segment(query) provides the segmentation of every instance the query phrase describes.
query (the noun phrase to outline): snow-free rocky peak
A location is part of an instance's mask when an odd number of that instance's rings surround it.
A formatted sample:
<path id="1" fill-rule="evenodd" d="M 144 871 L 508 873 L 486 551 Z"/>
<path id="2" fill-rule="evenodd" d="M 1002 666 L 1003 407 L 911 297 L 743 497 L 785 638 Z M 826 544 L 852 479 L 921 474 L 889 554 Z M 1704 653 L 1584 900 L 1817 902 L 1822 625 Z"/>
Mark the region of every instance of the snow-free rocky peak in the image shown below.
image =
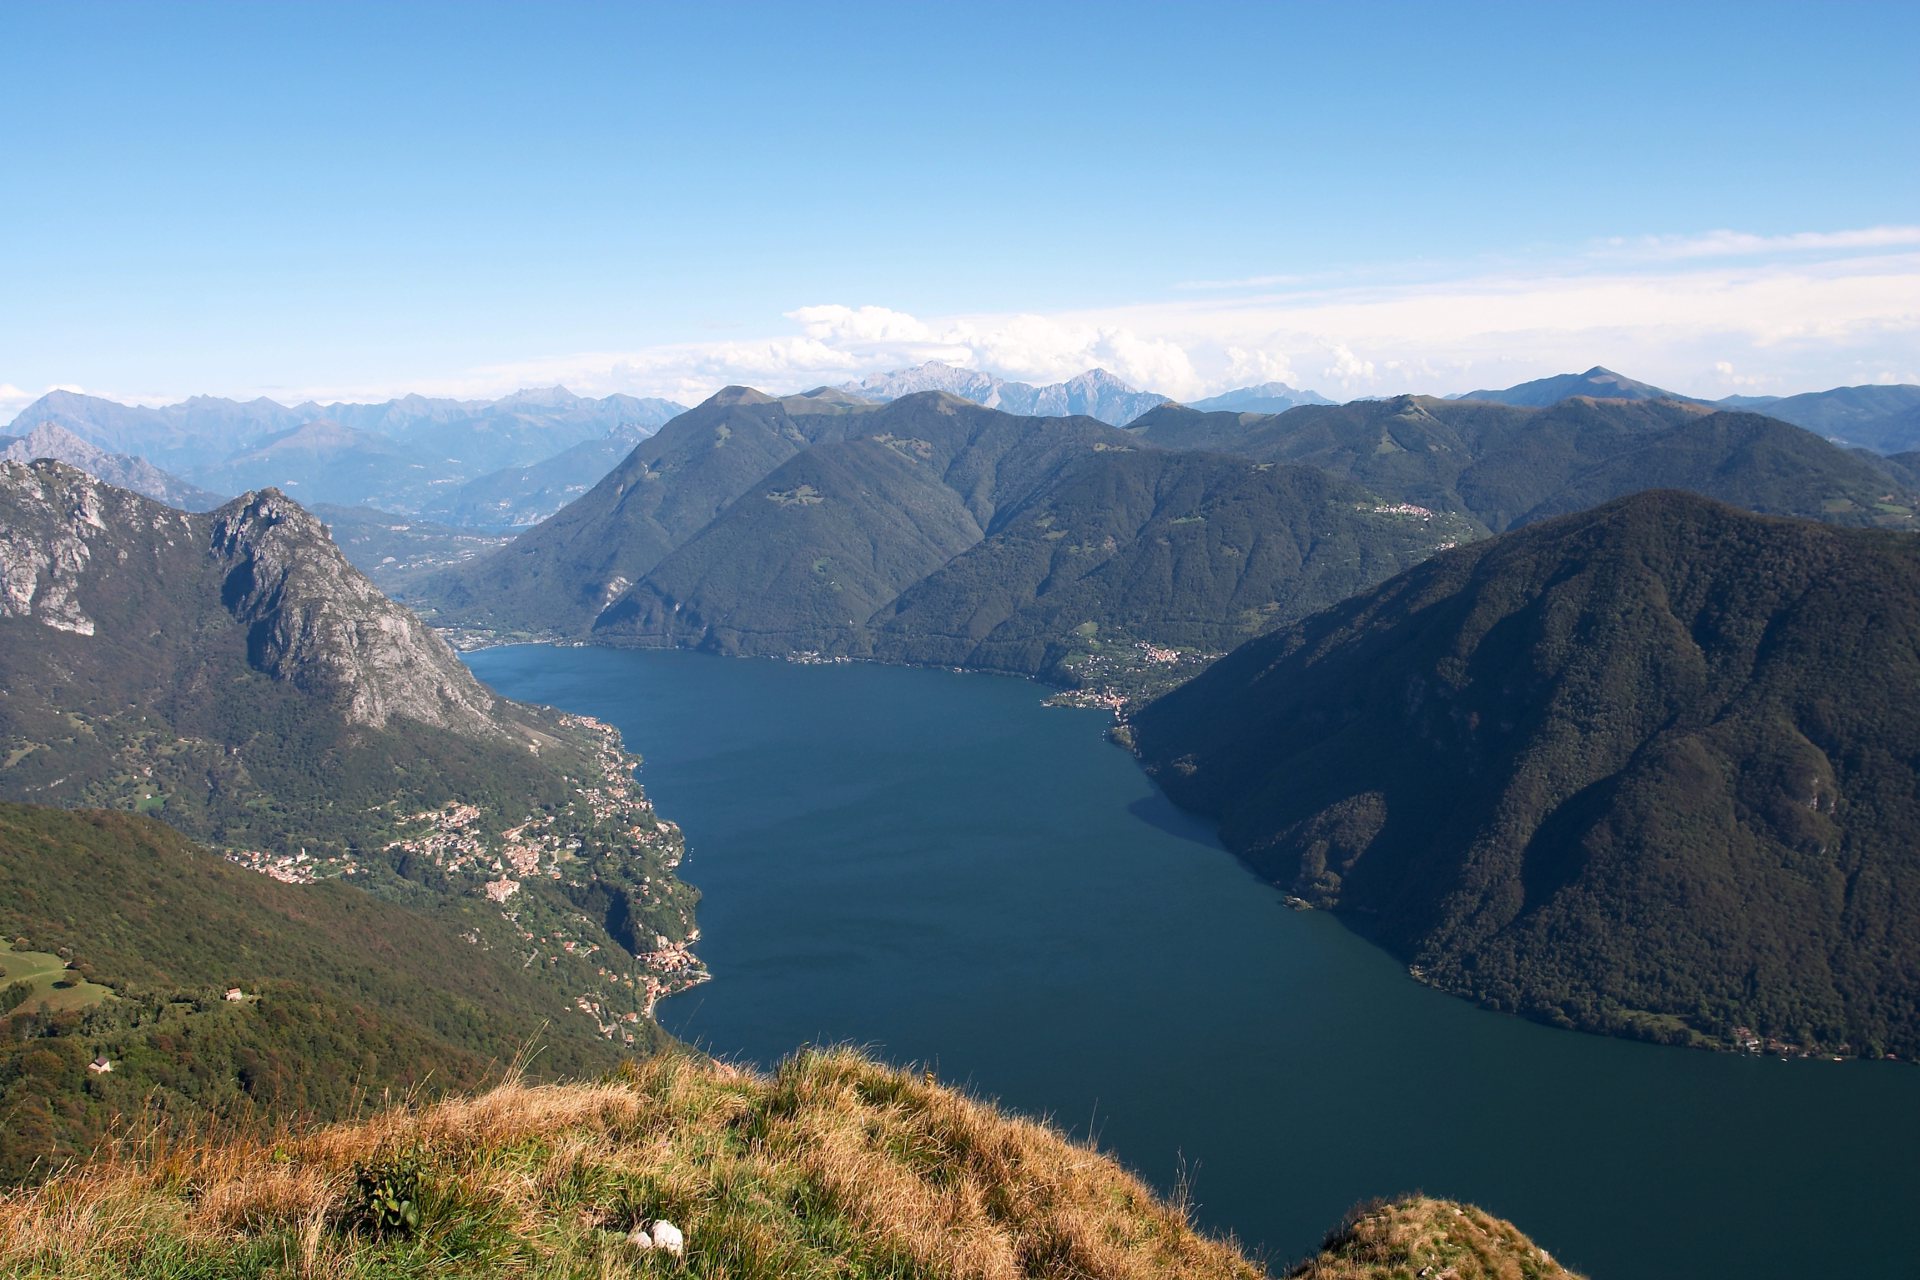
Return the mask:
<path id="1" fill-rule="evenodd" d="M 249 660 L 259 669 L 311 692 L 337 695 L 349 721 L 380 728 L 396 716 L 474 736 L 500 732 L 491 715 L 493 700 L 442 641 L 411 612 L 391 602 L 350 565 L 315 517 L 275 488 L 243 495 L 211 515 L 211 550 L 224 570 L 220 597 L 230 613 L 249 628 Z"/>

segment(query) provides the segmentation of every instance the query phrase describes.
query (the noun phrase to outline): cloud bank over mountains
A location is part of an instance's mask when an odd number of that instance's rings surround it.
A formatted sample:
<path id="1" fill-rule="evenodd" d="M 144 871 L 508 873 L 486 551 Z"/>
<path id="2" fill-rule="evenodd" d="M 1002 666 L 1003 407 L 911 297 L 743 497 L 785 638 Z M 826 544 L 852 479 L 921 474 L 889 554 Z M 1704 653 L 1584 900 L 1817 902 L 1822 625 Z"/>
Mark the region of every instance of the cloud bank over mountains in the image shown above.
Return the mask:
<path id="1" fill-rule="evenodd" d="M 543 356 L 424 376 L 406 386 L 259 386 L 216 390 L 281 399 L 374 399 L 411 391 L 473 398 L 555 383 L 594 397 L 617 391 L 694 403 L 729 382 L 792 391 L 938 360 L 1033 384 L 1058 381 L 1090 368 L 1104 368 L 1137 388 L 1191 401 L 1233 386 L 1272 381 L 1311 386 L 1339 399 L 1412 390 L 1437 393 L 1502 385 L 1599 362 L 1693 395 L 1779 393 L 1872 382 L 1920 382 L 1920 227 L 1880 227 L 1777 235 L 1737 232 L 1611 239 L 1555 259 L 1370 270 L 1363 281 L 1351 273 L 1268 275 L 1170 287 L 1166 298 L 1098 309 L 923 315 L 882 303 L 822 301 L 766 318 L 761 336 Z M 0 416 L 38 395 L 0 368 Z M 145 397 L 132 388 L 87 390 L 149 403 L 209 389 L 192 386 Z"/>

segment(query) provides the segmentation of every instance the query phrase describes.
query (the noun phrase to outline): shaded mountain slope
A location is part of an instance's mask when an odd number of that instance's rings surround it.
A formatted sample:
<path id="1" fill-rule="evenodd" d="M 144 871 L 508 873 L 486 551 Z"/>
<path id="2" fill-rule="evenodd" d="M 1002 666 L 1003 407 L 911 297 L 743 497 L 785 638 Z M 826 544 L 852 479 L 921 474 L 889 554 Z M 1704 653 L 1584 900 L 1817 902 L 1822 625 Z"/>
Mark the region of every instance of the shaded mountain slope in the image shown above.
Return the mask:
<path id="1" fill-rule="evenodd" d="M 1768 415 L 1849 444 L 1866 447 L 1882 453 L 1893 454 L 1920 448 L 1920 386 L 1908 384 L 1875 384 L 1840 388 L 1771 400 L 1760 411 Z"/>
<path id="2" fill-rule="evenodd" d="M 713 523 L 663 560 L 594 621 L 595 637 L 702 646 L 724 653 L 770 653 L 830 649 L 844 652 L 867 616 L 979 539 L 981 532 L 961 498 L 930 469 L 886 445 L 870 439 L 820 444 L 780 466 Z"/>
<path id="3" fill-rule="evenodd" d="M 422 585 L 419 594 L 439 612 L 463 623 L 521 632 L 570 634 L 585 630 L 599 613 L 678 545 L 692 537 L 778 465 L 816 441 L 845 434 L 840 418 L 850 410 L 841 402 L 792 397 L 779 401 L 746 388 L 729 388 L 676 418 L 642 443 L 585 495 L 522 535 L 508 547 Z"/>
<path id="4" fill-rule="evenodd" d="M 521 1044 L 542 1043 L 542 1075 L 607 1068 L 618 1056 L 589 1023 L 556 1019 L 551 990 L 511 952 L 479 946 L 461 935 L 487 927 L 478 905 L 453 901 L 425 910 L 388 903 L 340 881 L 298 887 L 241 869 L 153 820 L 128 814 L 0 804 L 0 934 L 29 948 L 71 957 L 74 974 L 111 989 L 112 995 L 87 1008 L 45 1013 L 32 999 L 0 1015 L 0 1183 L 24 1178 L 36 1162 L 83 1156 L 119 1117 L 142 1116 L 165 1127 L 218 1121 L 241 1128 L 301 1116 L 328 1118 L 351 1115 L 386 1089 L 439 1092 L 473 1086 Z M 105 1075 L 83 1069 L 98 1056 L 113 1064 Z M 222 998 L 231 986 L 247 993 L 239 1002 Z M 661 1033 L 643 1023 L 651 1044 Z"/>
<path id="5" fill-rule="evenodd" d="M 1220 818 L 1224 838 L 1263 874 L 1309 902 L 1338 909 L 1442 988 L 1565 1025 L 1683 1040 L 1698 1033 L 1726 1042 L 1739 1026 L 1801 1046 L 1910 1054 L 1920 1050 L 1920 805 L 1913 779 L 1920 748 L 1920 543 L 1908 536 L 1753 516 L 1688 494 L 1655 491 L 1442 554 L 1359 598 L 1243 647 L 1138 715 L 1133 727 L 1146 765 L 1179 803 Z"/>
<path id="6" fill-rule="evenodd" d="M 857 424 L 859 437 L 817 443 L 770 473 L 701 532 L 663 560 L 595 622 L 594 635 L 607 640 L 699 644 L 726 652 L 845 651 L 860 644 L 859 631 L 877 609 L 978 541 L 998 510 L 1049 481 L 1068 461 L 1098 448 L 1130 448 L 1123 433 L 1090 419 L 1031 419 L 988 410 L 943 393 L 924 393 L 833 424 Z"/>
<path id="7" fill-rule="evenodd" d="M 986 539 L 903 594 L 873 619 L 875 656 L 891 660 L 985 668 L 1062 678 L 1113 647 L 1173 646 L 1213 652 L 1325 606 L 1410 565 L 1466 530 L 1460 522 L 1391 510 L 1361 488 L 1310 469 L 1256 464 L 1213 454 L 1108 450 L 1076 458 L 1056 479 L 997 518 Z"/>

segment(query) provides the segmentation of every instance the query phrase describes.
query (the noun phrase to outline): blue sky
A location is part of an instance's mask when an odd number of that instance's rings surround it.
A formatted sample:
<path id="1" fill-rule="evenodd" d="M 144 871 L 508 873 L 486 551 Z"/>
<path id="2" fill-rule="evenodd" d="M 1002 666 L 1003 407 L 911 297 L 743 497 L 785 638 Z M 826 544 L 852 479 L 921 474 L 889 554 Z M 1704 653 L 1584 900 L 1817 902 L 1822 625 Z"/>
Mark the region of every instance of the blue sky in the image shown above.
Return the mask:
<path id="1" fill-rule="evenodd" d="M 407 390 L 486 395 L 537 382 L 691 398 L 733 379 L 784 390 L 932 357 L 1043 380 L 1095 363 L 1178 396 L 1276 376 L 1335 394 L 1465 390 L 1600 362 L 1699 395 L 1920 377 L 1920 5 L 560 5 L 97 5 L 0 3 L 7 100 L 0 132 L 0 415 L 53 384 L 150 401 L 196 393 L 363 398 Z"/>

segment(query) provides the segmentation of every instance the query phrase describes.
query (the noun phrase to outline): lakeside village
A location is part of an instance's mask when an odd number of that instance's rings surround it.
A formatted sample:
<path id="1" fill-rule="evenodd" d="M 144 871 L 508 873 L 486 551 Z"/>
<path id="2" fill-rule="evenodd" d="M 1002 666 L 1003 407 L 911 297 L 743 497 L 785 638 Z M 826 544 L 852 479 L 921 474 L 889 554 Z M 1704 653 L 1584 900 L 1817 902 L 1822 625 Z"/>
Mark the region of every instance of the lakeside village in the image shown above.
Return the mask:
<path id="1" fill-rule="evenodd" d="M 388 867 L 423 858 L 468 892 L 495 906 L 513 937 L 527 949 L 523 965 L 573 972 L 582 983 L 569 1002 L 579 1012 L 593 1019 L 603 1037 L 634 1043 L 633 1025 L 652 1016 L 659 1000 L 707 980 L 710 976 L 692 949 L 701 936 L 690 920 L 683 940 L 652 932 L 650 949 L 635 954 L 628 966 L 623 948 L 608 948 L 605 930 L 555 893 L 538 892 L 539 882 L 560 883 L 589 854 L 585 830 L 638 857 L 645 872 L 626 881 L 645 903 L 666 899 L 666 882 L 685 854 L 679 824 L 660 818 L 632 775 L 636 760 L 622 748 L 618 731 L 595 717 L 562 713 L 563 725 L 593 735 L 593 780 L 575 788 L 569 804 L 553 814 L 528 814 L 516 825 L 495 831 L 480 807 L 462 802 L 395 817 L 398 835 L 379 850 Z M 355 856 L 313 857 L 302 849 L 290 853 L 244 850 L 228 851 L 228 860 L 286 883 L 307 884 L 334 877 L 368 877 L 374 869 Z M 489 945 L 477 929 L 466 932 L 468 942 Z"/>

